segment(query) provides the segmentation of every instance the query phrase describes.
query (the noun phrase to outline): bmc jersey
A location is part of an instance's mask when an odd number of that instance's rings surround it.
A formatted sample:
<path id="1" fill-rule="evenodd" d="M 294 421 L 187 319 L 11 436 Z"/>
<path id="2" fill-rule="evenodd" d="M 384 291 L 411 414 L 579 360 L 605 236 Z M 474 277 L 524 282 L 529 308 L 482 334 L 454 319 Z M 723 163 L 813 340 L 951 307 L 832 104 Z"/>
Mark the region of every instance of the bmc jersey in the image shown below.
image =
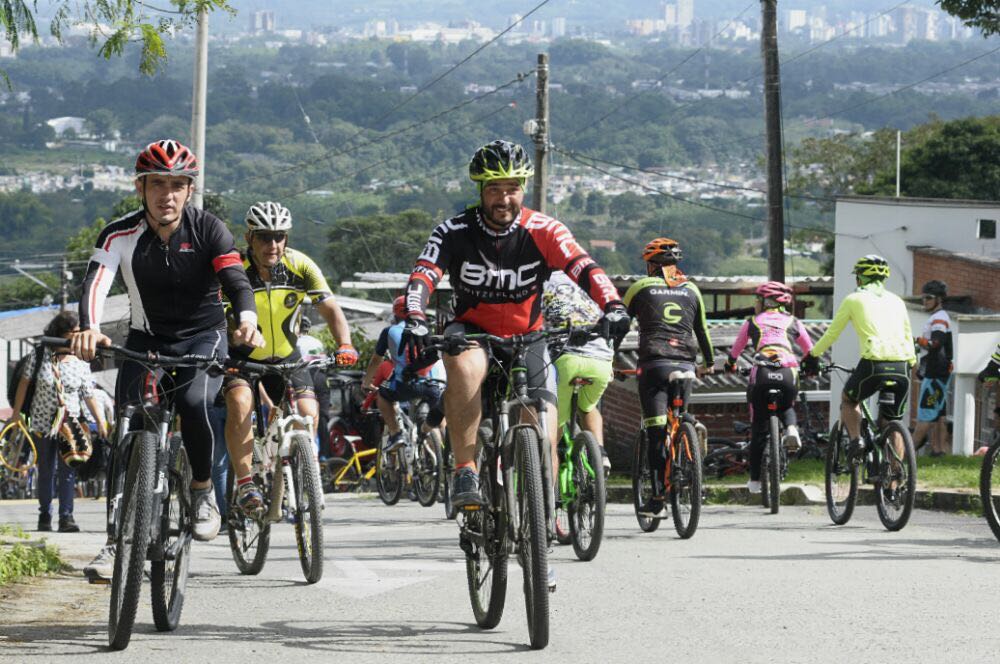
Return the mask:
<path id="1" fill-rule="evenodd" d="M 433 291 L 447 270 L 456 298 L 454 320 L 471 324 L 497 336 L 511 336 L 541 329 L 543 323 L 540 300 L 543 285 L 554 268 L 564 271 L 604 310 L 609 303 L 619 301 L 617 290 L 607 275 L 576 241 L 566 226 L 553 218 L 523 207 L 518 217 L 505 231 L 495 232 L 487 228 L 478 205 L 439 225 L 434 231 L 417 261 L 407 287 L 406 302 L 407 313 L 422 314 Z"/>
<path id="2" fill-rule="evenodd" d="M 708 332 L 704 306 L 699 288 L 688 280 L 676 286 L 669 286 L 662 277 L 648 277 L 635 282 L 626 293 L 624 301 L 629 313 L 638 320 L 639 334 L 639 361 L 670 360 L 695 363 L 700 348 L 705 366 L 712 366 L 714 362 L 714 352 Z"/>
<path id="3" fill-rule="evenodd" d="M 758 353 L 777 356 L 784 367 L 797 367 L 799 363 L 792 349 L 793 342 L 798 344 L 804 354 L 808 354 L 813 344 L 801 321 L 787 313 L 779 310 L 767 310 L 748 318 L 741 327 L 730 352 L 730 359 L 734 360 L 738 358 L 748 344 Z"/>
<path id="4" fill-rule="evenodd" d="M 206 331 L 226 328 L 220 287 L 234 304 L 243 320 L 255 320 L 253 297 L 232 236 L 221 220 L 211 214 L 186 205 L 177 229 L 165 244 L 147 222 L 144 211 L 140 210 L 110 223 L 99 235 L 84 279 L 79 312 L 81 329 L 99 329 L 105 300 L 117 272 L 121 272 L 130 300 L 132 329 L 167 340 L 186 340 Z"/>
<path id="5" fill-rule="evenodd" d="M 271 281 L 264 281 L 250 255 L 241 262 L 253 291 L 258 318 L 258 325 L 266 344 L 249 352 L 249 358 L 256 361 L 288 358 L 296 349 L 300 307 L 307 294 L 315 305 L 333 295 L 320 269 L 307 255 L 287 247 L 282 258 L 270 271 Z M 233 349 L 236 354 L 245 355 L 245 348 Z"/>
<path id="6" fill-rule="evenodd" d="M 953 355 L 951 324 L 950 315 L 943 309 L 931 314 L 924 326 L 922 336 L 934 345 L 929 347 L 925 356 L 921 359 L 922 373 L 924 377 L 931 378 L 946 379 L 950 375 Z"/>

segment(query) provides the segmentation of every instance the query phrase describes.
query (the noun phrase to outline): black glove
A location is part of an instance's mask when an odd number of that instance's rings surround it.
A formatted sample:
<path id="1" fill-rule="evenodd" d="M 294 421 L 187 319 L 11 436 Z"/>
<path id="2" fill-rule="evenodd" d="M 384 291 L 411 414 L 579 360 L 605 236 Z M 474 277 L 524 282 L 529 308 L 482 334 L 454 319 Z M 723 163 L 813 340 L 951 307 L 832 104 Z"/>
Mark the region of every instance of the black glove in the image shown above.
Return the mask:
<path id="1" fill-rule="evenodd" d="M 820 362 L 818 358 L 808 353 L 802 360 L 801 365 L 803 373 L 808 376 L 815 376 L 819 374 L 820 370 Z"/>
<path id="2" fill-rule="evenodd" d="M 727 358 L 724 367 L 725 372 L 729 374 L 736 373 L 737 369 L 737 361 L 732 358 Z"/>
<path id="3" fill-rule="evenodd" d="M 406 319 L 401 339 L 401 346 L 400 350 L 407 359 L 408 362 L 414 362 L 418 359 L 425 347 L 430 333 L 425 320 L 416 316 L 411 316 Z"/>
<path id="4" fill-rule="evenodd" d="M 618 302 L 613 302 L 607 306 L 606 314 L 599 320 L 599 328 L 603 337 L 613 342 L 614 347 L 616 350 L 629 331 L 631 324 L 631 319 L 626 309 L 622 303 Z"/>

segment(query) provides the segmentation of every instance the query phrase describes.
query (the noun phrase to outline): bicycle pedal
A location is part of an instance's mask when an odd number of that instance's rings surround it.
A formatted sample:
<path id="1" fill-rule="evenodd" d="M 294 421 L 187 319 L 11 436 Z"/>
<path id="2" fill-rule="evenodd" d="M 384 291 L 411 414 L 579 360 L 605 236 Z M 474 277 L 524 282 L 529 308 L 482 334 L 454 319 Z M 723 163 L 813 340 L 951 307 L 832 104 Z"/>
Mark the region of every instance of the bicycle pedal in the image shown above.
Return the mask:
<path id="1" fill-rule="evenodd" d="M 107 579 L 102 577 L 90 576 L 87 579 L 89 584 L 96 585 L 111 585 L 111 579 Z"/>
<path id="2" fill-rule="evenodd" d="M 482 506 L 477 504 L 470 504 L 458 508 L 463 511 L 470 512 L 482 510 Z"/>

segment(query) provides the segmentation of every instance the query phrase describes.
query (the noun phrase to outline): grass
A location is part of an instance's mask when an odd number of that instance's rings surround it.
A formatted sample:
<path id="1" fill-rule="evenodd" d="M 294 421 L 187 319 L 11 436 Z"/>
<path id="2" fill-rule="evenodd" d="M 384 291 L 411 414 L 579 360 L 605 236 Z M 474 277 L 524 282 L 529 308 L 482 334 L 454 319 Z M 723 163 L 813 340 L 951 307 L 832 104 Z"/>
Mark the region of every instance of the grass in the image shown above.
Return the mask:
<path id="1" fill-rule="evenodd" d="M 58 572 L 68 567 L 56 547 L 46 544 L 44 540 L 31 543 L 30 536 L 19 526 L 13 526 L 6 524 L 0 524 L 0 587 L 10 584 L 26 577 L 38 576 Z"/>

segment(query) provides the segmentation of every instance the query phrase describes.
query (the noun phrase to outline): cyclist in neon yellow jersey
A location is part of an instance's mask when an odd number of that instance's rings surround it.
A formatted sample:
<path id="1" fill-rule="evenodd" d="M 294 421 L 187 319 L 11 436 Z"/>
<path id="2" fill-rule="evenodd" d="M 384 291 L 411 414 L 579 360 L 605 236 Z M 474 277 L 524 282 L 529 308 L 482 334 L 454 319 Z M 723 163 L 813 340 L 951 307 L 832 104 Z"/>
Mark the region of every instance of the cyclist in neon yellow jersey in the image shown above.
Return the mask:
<path id="1" fill-rule="evenodd" d="M 880 405 L 880 417 L 885 420 L 900 420 L 906 405 L 910 379 L 910 368 L 916 360 L 908 312 L 901 298 L 885 289 L 885 282 L 890 273 L 888 263 L 881 256 L 870 254 L 859 259 L 853 269 L 858 289 L 844 299 L 827 331 L 816 343 L 803 365 L 805 372 L 815 374 L 818 366 L 818 359 L 836 340 L 849 322 L 853 325 L 859 340 L 861 360 L 845 384 L 841 405 L 841 419 L 852 441 L 851 448 L 854 454 L 861 455 L 864 451 L 864 442 L 860 440 L 861 402 L 879 391 L 889 391 L 895 394 L 895 405 Z"/>

